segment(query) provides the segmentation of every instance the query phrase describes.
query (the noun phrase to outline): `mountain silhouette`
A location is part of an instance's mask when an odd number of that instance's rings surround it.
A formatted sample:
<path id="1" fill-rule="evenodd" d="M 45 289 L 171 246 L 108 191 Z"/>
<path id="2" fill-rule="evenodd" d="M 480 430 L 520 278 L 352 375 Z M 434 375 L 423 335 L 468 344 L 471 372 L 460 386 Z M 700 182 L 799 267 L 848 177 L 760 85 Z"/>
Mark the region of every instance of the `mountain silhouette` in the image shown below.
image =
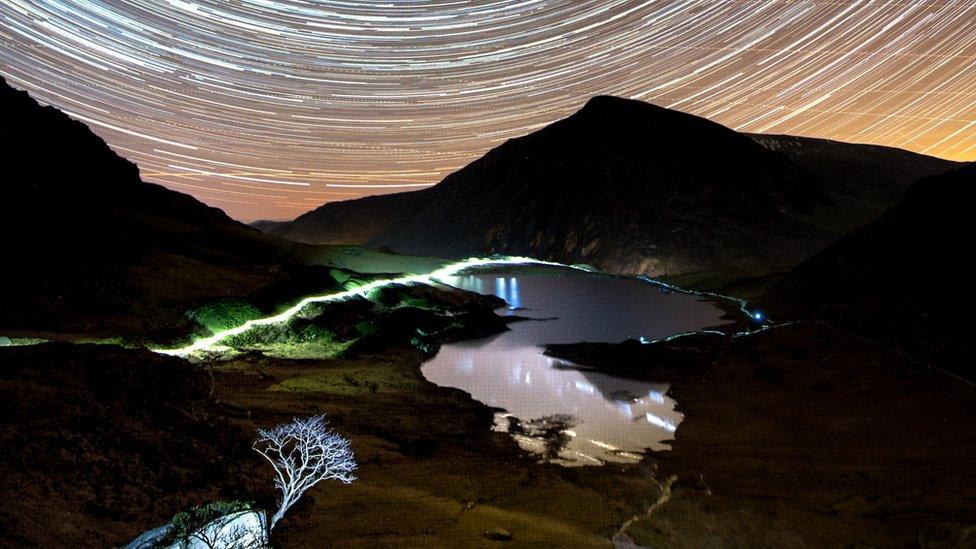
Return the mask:
<path id="1" fill-rule="evenodd" d="M 87 319 L 126 314 L 136 323 L 154 321 L 140 317 L 143 309 L 155 304 L 175 303 L 256 286 L 267 279 L 267 267 L 280 261 L 284 252 L 283 242 L 242 224 L 189 196 L 140 180 L 138 167 L 116 154 L 86 126 L 54 108 L 41 106 L 27 94 L 0 81 L 0 147 L 5 159 L 0 216 L 4 241 L 3 291 L 0 295 L 0 329 L 68 329 L 84 331 L 101 329 Z"/>
<path id="2" fill-rule="evenodd" d="M 429 189 L 328 204 L 286 223 L 261 222 L 258 226 L 270 233 L 309 243 L 354 244 L 388 248 L 403 253 L 454 257 L 495 253 L 525 255 L 564 262 L 592 264 L 609 271 L 661 275 L 701 272 L 762 272 L 788 269 L 843 234 L 867 222 L 894 203 L 912 180 L 951 169 L 954 163 L 897 150 L 783 136 L 749 136 L 698 117 L 633 100 L 601 96 L 592 98 L 578 113 L 526 136 L 511 139 Z"/>

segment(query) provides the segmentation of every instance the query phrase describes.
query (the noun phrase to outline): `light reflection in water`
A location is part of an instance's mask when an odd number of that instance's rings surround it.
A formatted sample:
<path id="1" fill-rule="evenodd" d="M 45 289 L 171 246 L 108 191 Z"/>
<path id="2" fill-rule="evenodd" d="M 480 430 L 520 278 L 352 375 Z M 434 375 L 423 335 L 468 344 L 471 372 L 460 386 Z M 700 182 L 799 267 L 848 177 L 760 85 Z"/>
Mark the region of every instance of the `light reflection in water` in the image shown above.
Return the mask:
<path id="1" fill-rule="evenodd" d="M 546 343 L 615 342 L 630 338 L 658 339 L 676 333 L 720 324 L 721 311 L 709 303 L 684 294 L 664 294 L 636 281 L 594 277 L 585 275 L 559 276 L 508 273 L 500 275 L 474 275 L 451 277 L 442 281 L 454 286 L 483 293 L 486 288 L 507 301 L 509 314 L 515 309 L 526 308 L 519 314 L 548 320 L 512 323 L 510 331 L 487 338 L 444 345 L 438 354 L 422 366 L 425 377 L 438 385 L 460 388 L 487 405 L 506 410 L 496 418 L 496 428 L 510 432 L 522 447 L 565 465 L 599 464 L 603 461 L 635 462 L 645 449 L 665 450 L 683 416 L 675 410 L 675 401 L 667 396 L 667 384 L 627 379 L 567 368 L 566 362 L 543 355 L 541 345 Z"/>
<path id="2" fill-rule="evenodd" d="M 521 309 L 522 307 L 519 288 L 519 279 L 516 277 L 496 277 L 494 295 L 504 299 L 508 305 L 508 314 L 511 315 L 513 311 Z M 462 280 L 461 284 L 465 284 L 464 280 L 471 278 L 476 278 L 470 283 L 472 287 L 466 288 L 483 294 L 484 283 L 479 277 L 471 277 L 450 277 L 456 280 Z M 473 288 L 479 288 L 477 291 Z"/>

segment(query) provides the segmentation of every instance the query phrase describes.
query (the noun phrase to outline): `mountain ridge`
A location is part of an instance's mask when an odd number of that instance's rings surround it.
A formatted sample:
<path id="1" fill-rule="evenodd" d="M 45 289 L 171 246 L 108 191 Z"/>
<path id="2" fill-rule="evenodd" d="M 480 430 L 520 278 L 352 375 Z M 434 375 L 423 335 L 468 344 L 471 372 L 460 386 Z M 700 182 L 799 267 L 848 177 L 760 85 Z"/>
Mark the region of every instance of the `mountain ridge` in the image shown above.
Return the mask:
<path id="1" fill-rule="evenodd" d="M 812 142 L 831 154 L 833 174 L 850 169 L 852 151 L 868 151 L 869 145 L 838 145 L 815 139 L 744 135 L 702 118 L 638 101 L 608 96 L 595 96 L 575 114 L 525 136 L 510 139 L 428 189 L 326 204 L 287 223 L 262 223 L 263 230 L 302 242 L 386 247 L 402 253 L 451 256 L 504 253 L 568 262 L 586 262 L 610 271 L 658 276 L 699 271 L 770 271 L 788 269 L 844 233 L 870 221 L 893 202 L 895 195 L 917 177 L 950 169 L 954 163 L 892 149 L 869 149 L 882 157 L 907 155 L 918 165 L 890 186 L 873 181 L 862 197 L 850 190 L 858 181 L 816 172 L 817 161 L 775 150 L 792 143 L 810 151 Z M 897 168 L 877 170 L 876 180 L 887 180 Z M 873 170 L 869 167 L 855 173 L 858 180 Z M 818 159 L 830 156 L 821 150 Z"/>
<path id="2" fill-rule="evenodd" d="M 7 291 L 0 293 L 0 327 L 7 331 L 45 329 L 123 333 L 142 330 L 136 326 L 158 322 L 171 328 L 182 321 L 178 315 L 164 319 L 151 319 L 162 308 L 173 310 L 206 297 L 245 291 L 269 282 L 272 270 L 287 257 L 292 244 L 236 222 L 220 210 L 206 205 L 191 196 L 140 180 L 138 166 L 118 155 L 85 125 L 52 106 L 42 106 L 27 94 L 0 81 L 0 148 L 7 156 L 4 199 L 0 205 L 0 227 L 7 236 L 3 282 L 6 288 L 28 288 L 32 291 Z M 122 325 L 106 325 L 108 317 L 129 317 Z"/>

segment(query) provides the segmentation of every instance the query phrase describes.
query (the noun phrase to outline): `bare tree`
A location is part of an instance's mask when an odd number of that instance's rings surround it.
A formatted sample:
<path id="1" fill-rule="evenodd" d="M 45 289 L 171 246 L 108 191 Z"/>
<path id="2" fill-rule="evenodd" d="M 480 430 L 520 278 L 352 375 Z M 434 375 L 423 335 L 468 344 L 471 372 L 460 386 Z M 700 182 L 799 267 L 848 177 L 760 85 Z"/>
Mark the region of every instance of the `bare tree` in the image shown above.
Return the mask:
<path id="1" fill-rule="evenodd" d="M 282 493 L 278 509 L 272 517 L 268 529 L 272 529 L 289 508 L 309 489 L 322 480 L 339 480 L 347 485 L 357 479 L 352 473 L 357 467 L 349 440 L 328 429 L 324 415 L 300 419 L 296 418 L 290 423 L 280 425 L 270 430 L 258 430 L 258 438 L 254 444 L 254 449 L 270 462 L 276 473 L 275 485 Z"/>

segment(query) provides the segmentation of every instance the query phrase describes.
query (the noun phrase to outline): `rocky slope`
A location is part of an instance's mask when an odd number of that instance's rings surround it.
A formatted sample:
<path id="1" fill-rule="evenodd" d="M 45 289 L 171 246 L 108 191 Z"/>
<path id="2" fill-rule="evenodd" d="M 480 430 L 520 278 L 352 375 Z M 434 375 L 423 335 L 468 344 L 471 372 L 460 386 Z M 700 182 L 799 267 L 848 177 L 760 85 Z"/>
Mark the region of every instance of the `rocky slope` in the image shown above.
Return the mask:
<path id="1" fill-rule="evenodd" d="M 115 153 L 83 124 L 50 107 L 41 107 L 27 94 L 0 82 L 0 147 L 5 157 L 3 198 L 0 202 L 0 234 L 4 235 L 3 291 L 0 295 L 0 331 L 39 329 L 93 331 L 106 327 L 100 319 L 129 315 L 127 326 L 112 326 L 113 331 L 137 331 L 139 323 L 171 324 L 179 319 L 145 319 L 150 309 L 167 304 L 178 307 L 202 298 L 248 291 L 269 281 L 269 271 L 284 258 L 283 242 L 230 219 L 222 211 L 204 205 L 192 197 L 141 181 L 137 167 Z"/>
<path id="2" fill-rule="evenodd" d="M 871 339 L 891 343 L 914 354 L 919 359 L 940 364 L 968 376 L 976 373 L 968 363 L 967 351 L 971 324 L 968 317 L 976 302 L 972 281 L 976 273 L 971 260 L 976 250 L 976 234 L 973 230 L 971 209 L 976 200 L 976 163 L 951 172 L 920 180 L 909 189 L 904 199 L 879 219 L 841 239 L 797 267 L 759 300 L 759 304 L 780 318 L 801 318 L 821 320 Z"/>
<path id="3" fill-rule="evenodd" d="M 798 323 L 744 337 L 692 336 L 651 345 L 630 341 L 619 344 L 578 344 L 547 347 L 550 354 L 596 371 L 669 383 L 669 394 L 684 415 L 671 450 L 652 454 L 659 478 L 676 475 L 668 502 L 646 519 L 633 524 L 626 533 L 641 547 L 739 547 L 971 547 L 976 501 L 970 496 L 976 488 L 976 470 L 968 466 L 976 452 L 974 388 L 938 372 L 929 370 L 884 343 L 871 342 L 820 323 Z"/>
<path id="4" fill-rule="evenodd" d="M 58 344 L 0 349 L 0 450 L 6 455 L 0 466 L 0 545 L 7 547 L 120 547 L 148 527 L 165 522 L 176 512 L 217 499 L 258 499 L 269 504 L 275 497 L 264 466 L 251 448 L 254 427 L 229 424 L 217 405 L 207 398 L 211 384 L 206 373 L 182 360 L 142 350 L 129 350 L 107 345 Z"/>
<path id="5" fill-rule="evenodd" d="M 785 269 L 801 261 L 843 233 L 863 224 L 890 204 L 916 176 L 946 171 L 953 163 L 889 149 L 771 136 L 746 136 L 700 118 L 637 101 L 596 96 L 579 112 L 532 134 L 506 142 L 430 189 L 328 204 L 289 223 L 261 223 L 262 230 L 304 242 L 385 246 L 404 253 L 457 256 L 498 252 L 571 262 L 586 262 L 612 271 L 658 275 L 707 271 L 752 272 Z"/>
<path id="6" fill-rule="evenodd" d="M 821 187 L 842 210 L 843 216 L 826 215 L 823 219 L 825 223 L 840 222 L 831 228 L 844 234 L 874 220 L 901 199 L 909 186 L 923 177 L 940 174 L 962 166 L 961 164 L 896 148 L 873 145 L 847 143 L 830 140 L 784 135 L 768 135 L 750 134 L 751 138 L 768 148 L 786 156 L 802 170 L 818 180 Z"/>

